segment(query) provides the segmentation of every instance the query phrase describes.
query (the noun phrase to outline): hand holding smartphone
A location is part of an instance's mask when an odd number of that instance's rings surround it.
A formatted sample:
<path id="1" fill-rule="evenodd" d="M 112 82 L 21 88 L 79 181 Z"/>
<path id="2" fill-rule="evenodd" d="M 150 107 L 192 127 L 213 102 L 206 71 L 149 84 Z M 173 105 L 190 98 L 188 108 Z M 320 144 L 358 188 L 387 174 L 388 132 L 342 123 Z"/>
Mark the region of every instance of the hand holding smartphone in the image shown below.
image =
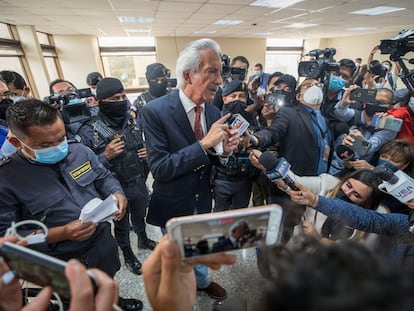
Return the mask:
<path id="1" fill-rule="evenodd" d="M 278 241 L 280 224 L 282 216 L 282 208 L 278 205 L 273 205 L 250 208 L 245 208 L 221 212 L 188 216 L 172 218 L 167 223 L 166 228 L 170 239 L 175 241 L 178 245 L 183 259 L 220 252 L 252 247 L 256 247 L 264 244 L 269 245 L 273 245 Z"/>
<path id="2" fill-rule="evenodd" d="M 9 267 L 15 273 L 16 277 L 30 282 L 43 287 L 45 286 L 49 286 L 63 298 L 68 299 L 70 298 L 70 288 L 69 283 L 65 275 L 66 262 L 64 261 L 16 244 L 15 244 L 6 241 L 0 249 L 0 256 L 2 256 Z M 89 277 L 96 291 L 96 284 L 93 278 L 93 275 L 88 272 Z"/>

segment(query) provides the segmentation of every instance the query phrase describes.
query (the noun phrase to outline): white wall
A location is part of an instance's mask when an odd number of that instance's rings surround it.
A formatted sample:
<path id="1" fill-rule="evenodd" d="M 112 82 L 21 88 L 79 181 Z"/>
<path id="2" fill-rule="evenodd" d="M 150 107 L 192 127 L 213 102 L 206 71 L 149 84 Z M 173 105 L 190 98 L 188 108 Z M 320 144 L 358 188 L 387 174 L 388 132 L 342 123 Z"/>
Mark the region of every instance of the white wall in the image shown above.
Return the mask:
<path id="1" fill-rule="evenodd" d="M 232 58 L 238 56 L 243 56 L 247 58 L 250 64 L 249 74 L 251 74 L 255 63 L 260 63 L 265 64 L 266 46 L 266 39 L 220 38 L 213 38 L 220 46 L 223 54 L 228 54 Z M 175 76 L 175 71 L 176 61 L 181 50 L 190 42 L 200 38 L 186 37 L 175 38 L 169 37 L 158 37 L 156 39 L 157 61 L 162 63 L 172 71 L 172 76 Z"/>
<path id="2" fill-rule="evenodd" d="M 102 63 L 100 59 L 99 48 L 97 38 L 89 35 L 53 35 L 55 44 L 64 79 L 68 80 L 73 83 L 76 87 L 80 88 L 87 87 L 86 81 L 86 77 L 90 72 L 95 71 L 103 72 Z"/>

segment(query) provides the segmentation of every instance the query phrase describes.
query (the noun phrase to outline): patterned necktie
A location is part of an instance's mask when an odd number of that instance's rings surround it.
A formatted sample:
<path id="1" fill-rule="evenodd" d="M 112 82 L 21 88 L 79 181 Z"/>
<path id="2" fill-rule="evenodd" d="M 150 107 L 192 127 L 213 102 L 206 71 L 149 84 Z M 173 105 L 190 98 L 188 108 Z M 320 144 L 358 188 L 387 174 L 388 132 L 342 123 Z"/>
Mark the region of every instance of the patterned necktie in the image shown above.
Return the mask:
<path id="1" fill-rule="evenodd" d="M 196 140 L 200 140 L 204 137 L 203 130 L 201 124 L 201 117 L 202 107 L 200 106 L 195 106 L 194 108 L 195 112 L 194 127 L 194 135 L 196 139 Z"/>

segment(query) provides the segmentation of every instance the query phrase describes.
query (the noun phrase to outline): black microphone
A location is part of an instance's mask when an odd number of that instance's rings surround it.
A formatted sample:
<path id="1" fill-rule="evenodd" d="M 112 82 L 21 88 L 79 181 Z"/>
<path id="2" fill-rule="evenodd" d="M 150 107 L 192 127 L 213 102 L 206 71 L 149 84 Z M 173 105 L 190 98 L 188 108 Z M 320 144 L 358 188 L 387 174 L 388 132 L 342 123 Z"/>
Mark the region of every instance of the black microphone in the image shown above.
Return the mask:
<path id="1" fill-rule="evenodd" d="M 383 180 L 387 182 L 392 185 L 398 182 L 399 180 L 398 176 L 395 175 L 393 171 L 389 168 L 383 165 L 379 165 L 375 167 L 371 170 L 375 173 Z"/>
<path id="2" fill-rule="evenodd" d="M 339 158 L 345 161 L 353 161 L 355 157 L 355 153 L 352 149 L 352 148 L 346 145 L 338 145 L 335 151 Z"/>
<path id="3" fill-rule="evenodd" d="M 293 180 L 287 174 L 291 166 L 287 161 L 287 160 L 282 157 L 278 159 L 274 156 L 272 152 L 266 151 L 262 153 L 258 161 L 264 166 L 266 170 L 265 174 L 270 181 L 274 182 L 278 179 L 282 179 L 290 188 L 298 192 L 300 189 L 296 187 Z"/>

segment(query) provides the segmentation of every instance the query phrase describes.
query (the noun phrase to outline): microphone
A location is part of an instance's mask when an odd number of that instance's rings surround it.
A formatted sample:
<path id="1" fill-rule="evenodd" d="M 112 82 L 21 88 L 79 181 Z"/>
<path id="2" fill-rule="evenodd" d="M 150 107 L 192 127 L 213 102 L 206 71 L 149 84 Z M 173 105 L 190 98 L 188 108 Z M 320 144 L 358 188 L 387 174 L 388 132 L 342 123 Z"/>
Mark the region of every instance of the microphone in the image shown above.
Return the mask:
<path id="1" fill-rule="evenodd" d="M 377 174 L 384 182 L 378 185 L 378 189 L 393 196 L 401 202 L 404 203 L 414 198 L 414 179 L 405 173 L 399 170 L 394 173 L 391 169 L 383 165 L 380 165 L 373 168 L 373 172 Z"/>
<path id="2" fill-rule="evenodd" d="M 265 174 L 270 181 L 274 182 L 278 179 L 282 179 L 292 190 L 299 191 L 299 189 L 295 186 L 294 182 L 287 174 L 291 166 L 287 161 L 287 160 L 282 157 L 277 159 L 270 151 L 266 151 L 262 153 L 258 161 L 264 166 L 266 170 Z"/>
<path id="3" fill-rule="evenodd" d="M 355 153 L 352 149 L 352 148 L 346 145 L 338 145 L 335 151 L 339 158 L 345 161 L 351 161 L 355 159 Z"/>

